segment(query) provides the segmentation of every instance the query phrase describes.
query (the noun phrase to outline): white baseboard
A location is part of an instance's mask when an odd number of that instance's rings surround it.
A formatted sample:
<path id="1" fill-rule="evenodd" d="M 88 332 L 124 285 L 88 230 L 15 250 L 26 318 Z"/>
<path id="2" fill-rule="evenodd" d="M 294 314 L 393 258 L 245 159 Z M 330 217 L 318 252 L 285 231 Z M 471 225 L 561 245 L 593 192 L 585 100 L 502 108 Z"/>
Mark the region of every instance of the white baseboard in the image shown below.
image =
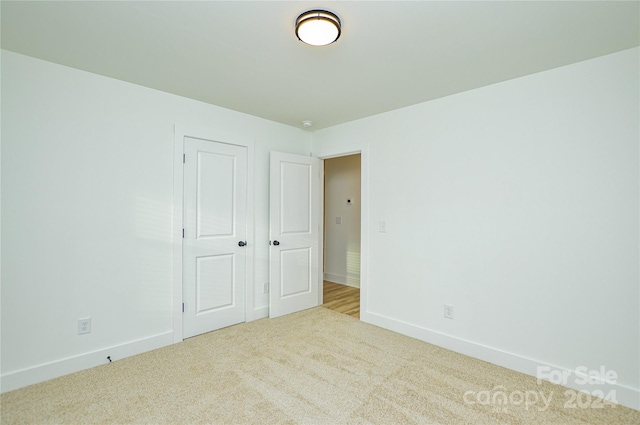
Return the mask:
<path id="1" fill-rule="evenodd" d="M 328 273 L 324 273 L 324 280 L 336 283 L 353 287 L 359 288 L 360 286 L 359 276 L 348 276 L 350 277 L 334 274 Z"/>
<path id="2" fill-rule="evenodd" d="M 19 370 L 1 375 L 1 389 L 2 393 L 45 381 L 65 375 L 108 363 L 107 355 L 114 361 L 170 345 L 173 343 L 173 330 L 164 333 L 87 353 L 82 354 Z"/>
<path id="3" fill-rule="evenodd" d="M 347 278 L 346 280 L 346 276 L 328 273 L 324 273 L 324 280 L 331 282 L 342 284 L 346 284 Z"/>
<path id="4" fill-rule="evenodd" d="M 0 392 L 7 392 L 83 370 L 108 363 L 107 355 L 114 361 L 174 344 L 173 330 L 167 332 L 138 340 L 86 353 L 6 373 L 0 377 L 1 385 Z M 257 308 L 252 311 L 251 317 L 247 316 L 247 322 L 269 317 L 269 308 L 266 306 L 261 308 Z"/>
<path id="5" fill-rule="evenodd" d="M 247 317 L 247 322 L 260 319 L 267 318 L 269 317 L 269 309 L 268 305 L 263 307 L 253 309 L 252 313 L 251 318 Z"/>
<path id="6" fill-rule="evenodd" d="M 580 384 L 580 382 L 586 382 L 587 375 L 579 370 L 573 370 L 539 361 L 438 332 L 394 319 L 370 311 L 361 316 L 361 320 L 374 325 L 436 345 L 456 352 L 532 376 L 537 377 L 539 366 L 558 375 L 563 374 L 568 378 L 561 385 L 571 389 L 597 395 L 602 394 L 606 395 L 613 391 L 617 403 L 640 411 L 640 390 L 616 383 Z M 565 397 L 565 394 L 558 394 L 557 396 Z M 564 402 L 571 401 L 567 397 Z"/>

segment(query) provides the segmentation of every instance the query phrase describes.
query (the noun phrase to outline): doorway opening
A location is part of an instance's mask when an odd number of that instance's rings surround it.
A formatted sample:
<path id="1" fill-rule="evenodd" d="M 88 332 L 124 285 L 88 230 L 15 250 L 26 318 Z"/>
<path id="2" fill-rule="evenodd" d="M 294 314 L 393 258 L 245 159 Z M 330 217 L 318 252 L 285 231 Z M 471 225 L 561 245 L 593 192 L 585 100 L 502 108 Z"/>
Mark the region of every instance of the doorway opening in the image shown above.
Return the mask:
<path id="1" fill-rule="evenodd" d="M 362 203 L 361 188 L 361 153 L 336 157 L 324 159 L 324 188 L 323 287 L 323 306 L 332 310 L 360 318 L 360 275 L 361 253 L 361 207 Z"/>

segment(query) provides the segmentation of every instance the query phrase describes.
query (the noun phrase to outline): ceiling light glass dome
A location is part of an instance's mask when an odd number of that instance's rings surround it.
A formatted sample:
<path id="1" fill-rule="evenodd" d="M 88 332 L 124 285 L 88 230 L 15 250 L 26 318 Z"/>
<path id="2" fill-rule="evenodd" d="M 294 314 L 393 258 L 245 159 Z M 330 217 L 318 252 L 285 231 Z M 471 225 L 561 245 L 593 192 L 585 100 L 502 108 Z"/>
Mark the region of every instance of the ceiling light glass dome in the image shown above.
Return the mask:
<path id="1" fill-rule="evenodd" d="M 311 10 L 300 14 L 296 20 L 296 36 L 305 43 L 316 46 L 321 46 L 330 44 L 334 42 L 340 37 L 341 31 L 341 22 L 338 16 L 334 13 L 323 10 Z"/>

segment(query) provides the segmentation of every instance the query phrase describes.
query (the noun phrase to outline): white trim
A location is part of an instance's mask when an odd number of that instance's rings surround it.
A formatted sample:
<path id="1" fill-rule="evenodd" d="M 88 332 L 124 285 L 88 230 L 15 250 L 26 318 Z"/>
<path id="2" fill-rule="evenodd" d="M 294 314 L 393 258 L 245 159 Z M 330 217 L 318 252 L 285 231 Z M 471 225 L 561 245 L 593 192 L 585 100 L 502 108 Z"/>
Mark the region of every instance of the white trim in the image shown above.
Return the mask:
<path id="1" fill-rule="evenodd" d="M 245 321 L 251 321 L 261 317 L 254 309 L 254 289 L 255 228 L 255 157 L 253 140 L 242 140 L 236 136 L 207 129 L 187 128 L 175 124 L 174 137 L 173 210 L 172 224 L 173 234 L 173 260 L 172 265 L 173 287 L 173 343 L 183 341 L 183 315 L 182 311 L 183 293 L 182 265 L 183 259 L 182 253 L 183 245 L 182 232 L 184 219 L 183 200 L 184 194 L 183 179 L 184 169 L 183 165 L 184 143 L 184 137 L 188 137 L 247 147 L 247 202 L 246 226 L 247 242 L 246 265 L 245 306 Z"/>
<path id="2" fill-rule="evenodd" d="M 347 276 L 329 273 L 324 273 L 324 280 L 327 281 L 343 285 L 352 287 L 359 288 L 359 274 L 355 275 L 354 274 Z M 358 283 L 357 285 L 352 283 L 354 282 Z"/>
<path id="3" fill-rule="evenodd" d="M 368 286 L 369 242 L 369 149 L 367 143 L 355 143 L 336 147 L 326 148 L 320 147 L 313 155 L 324 160 L 329 158 L 357 154 L 361 155 L 361 228 L 360 277 L 360 321 L 369 322 L 368 313 Z"/>
<path id="4" fill-rule="evenodd" d="M 261 317 L 255 315 L 254 304 L 255 306 L 255 277 L 254 273 L 255 249 L 256 244 L 255 225 L 255 157 L 254 140 L 249 140 L 247 147 L 247 168 L 246 209 L 246 233 L 247 237 L 246 276 L 245 307 L 245 319 L 247 322 L 255 320 Z"/>
<path id="5" fill-rule="evenodd" d="M 176 125 L 174 129 L 174 149 L 173 188 L 173 205 L 172 226 L 173 232 L 172 255 L 173 259 L 172 264 L 173 300 L 173 342 L 175 343 L 183 341 L 183 320 L 182 305 L 183 299 L 182 276 L 182 270 L 183 254 L 182 250 L 183 208 L 184 191 L 183 184 L 184 173 L 183 164 L 184 142 L 185 131 Z"/>
<path id="6" fill-rule="evenodd" d="M 325 271 L 323 279 L 327 281 L 339 284 L 346 285 L 347 280 L 347 276 L 335 274 L 327 273 Z"/>
<path id="7" fill-rule="evenodd" d="M 62 376 L 108 363 L 107 355 L 114 361 L 167 346 L 173 344 L 173 331 L 168 331 L 153 336 L 74 356 L 6 373 L 1 376 L 2 393 L 14 390 Z"/>
<path id="8" fill-rule="evenodd" d="M 318 246 L 318 304 L 320 307 L 324 302 L 324 295 L 323 284 L 324 272 L 323 274 L 324 266 L 324 214 L 325 210 L 324 206 L 325 198 L 325 189 L 324 185 L 325 179 L 325 167 L 324 160 L 321 159 L 319 167 L 319 188 L 318 192 L 319 200 L 319 220 L 318 225 L 319 229 L 318 234 L 319 241 Z"/>
<path id="9" fill-rule="evenodd" d="M 584 373 L 526 357 L 445 334 L 405 322 L 390 318 L 380 314 L 368 311 L 368 323 L 462 354 L 532 376 L 537 377 L 538 367 L 547 367 L 554 371 L 558 371 L 574 378 L 568 379 L 564 386 L 573 389 L 591 393 L 595 390 L 602 391 L 605 395 L 615 390 L 616 400 L 620 404 L 640 411 L 640 390 L 616 383 L 606 383 L 595 385 L 578 384 L 574 382 L 575 377 L 585 377 Z M 557 396 L 564 397 L 564 391 L 560 391 Z"/>
<path id="10" fill-rule="evenodd" d="M 261 306 L 263 307 L 255 308 L 252 310 L 253 316 L 253 320 L 263 319 L 264 318 L 268 318 L 269 316 L 269 306 Z"/>

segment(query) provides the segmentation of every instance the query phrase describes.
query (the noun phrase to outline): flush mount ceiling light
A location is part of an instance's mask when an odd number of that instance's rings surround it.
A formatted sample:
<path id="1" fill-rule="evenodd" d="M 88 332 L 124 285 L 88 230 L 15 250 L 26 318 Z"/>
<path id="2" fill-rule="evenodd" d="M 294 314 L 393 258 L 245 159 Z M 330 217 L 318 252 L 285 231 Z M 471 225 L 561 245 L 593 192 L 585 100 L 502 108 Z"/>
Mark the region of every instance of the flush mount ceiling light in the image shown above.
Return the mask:
<path id="1" fill-rule="evenodd" d="M 330 44 L 334 42 L 340 37 L 341 31 L 341 22 L 339 17 L 334 13 L 324 10 L 309 10 L 299 15 L 296 20 L 295 31 L 298 38 L 305 43 L 316 46 L 322 46 Z"/>

